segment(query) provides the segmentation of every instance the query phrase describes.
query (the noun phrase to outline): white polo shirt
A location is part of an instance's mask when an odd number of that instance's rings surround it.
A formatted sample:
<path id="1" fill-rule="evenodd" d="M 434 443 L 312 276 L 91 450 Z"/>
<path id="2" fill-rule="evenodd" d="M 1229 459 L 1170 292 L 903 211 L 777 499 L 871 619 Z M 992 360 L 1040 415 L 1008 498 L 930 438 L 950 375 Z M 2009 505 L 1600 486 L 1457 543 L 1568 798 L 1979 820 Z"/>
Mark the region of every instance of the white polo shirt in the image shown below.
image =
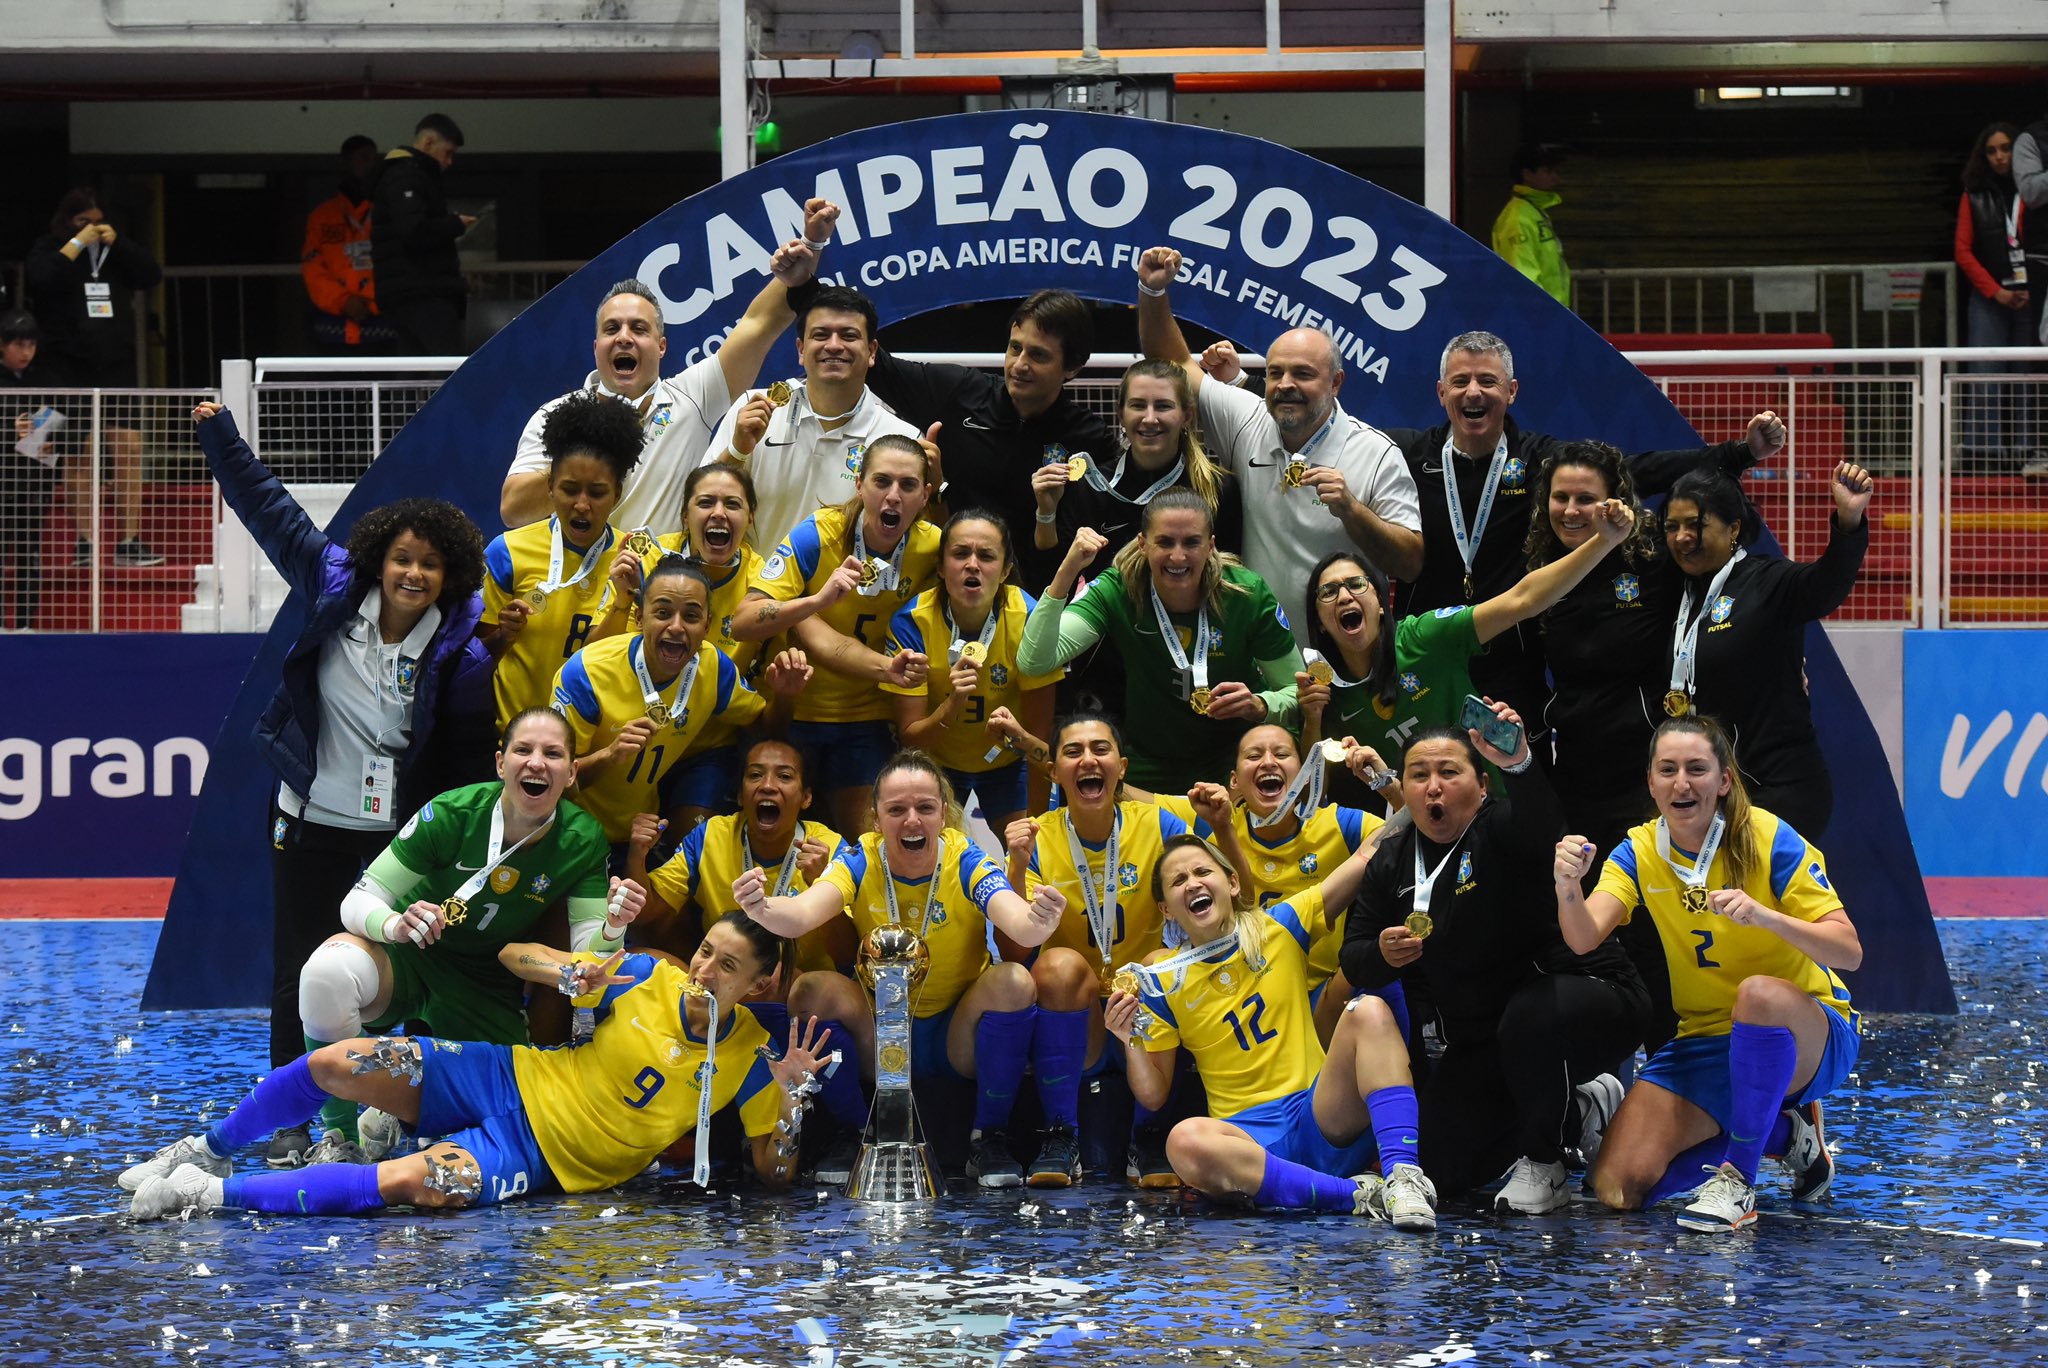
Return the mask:
<path id="1" fill-rule="evenodd" d="M 702 460 L 719 416 L 732 401 L 716 355 L 700 360 L 676 376 L 660 379 L 651 391 L 654 401 L 642 419 L 646 442 L 610 519 L 613 526 L 628 530 L 644 527 L 658 537 L 682 531 L 682 494 L 685 478 Z M 592 370 L 582 390 L 559 396 L 536 409 L 521 435 L 509 473 L 547 472 L 550 466 L 540 437 L 549 412 L 576 392 L 597 392 L 637 406 L 637 402 L 601 386 L 597 372 Z"/>
<path id="2" fill-rule="evenodd" d="M 391 830 L 398 825 L 389 769 L 379 789 L 365 791 L 365 762 L 374 755 L 395 761 L 409 747 L 418 671 L 443 617 L 439 606 L 431 604 L 403 641 L 385 644 L 380 630 L 381 587 L 370 588 L 355 617 L 322 645 L 317 675 L 320 693 L 314 779 L 305 801 L 281 783 L 277 800 L 282 811 L 323 825 L 358 830 Z"/>
<path id="3" fill-rule="evenodd" d="M 755 485 L 757 504 L 751 537 L 753 545 L 766 555 L 805 518 L 824 507 L 844 503 L 856 493 L 859 457 L 871 440 L 890 434 L 919 438 L 919 430 L 901 418 L 872 391 L 864 388 L 860 400 L 844 423 L 827 432 L 809 401 L 804 381 L 792 378 L 792 400 L 775 411 L 762 438 L 746 463 Z M 737 414 L 748 396 L 743 395 L 732 403 L 712 436 L 704 463 L 718 460 L 731 445 Z"/>
<path id="4" fill-rule="evenodd" d="M 1207 380 L 1198 387 L 1197 402 L 1204 443 L 1210 454 L 1237 478 L 1242 495 L 1245 526 L 1244 560 L 1273 588 L 1298 638 L 1305 639 L 1305 604 L 1310 570 L 1325 556 L 1341 550 L 1363 555 L 1341 522 L 1309 489 L 1284 487 L 1281 479 L 1288 457 L 1275 422 L 1259 394 Z M 1334 428 L 1309 454 L 1310 465 L 1333 467 L 1343 474 L 1351 494 L 1386 522 L 1420 532 L 1421 522 L 1416 487 L 1399 448 L 1381 432 L 1333 405 Z"/>

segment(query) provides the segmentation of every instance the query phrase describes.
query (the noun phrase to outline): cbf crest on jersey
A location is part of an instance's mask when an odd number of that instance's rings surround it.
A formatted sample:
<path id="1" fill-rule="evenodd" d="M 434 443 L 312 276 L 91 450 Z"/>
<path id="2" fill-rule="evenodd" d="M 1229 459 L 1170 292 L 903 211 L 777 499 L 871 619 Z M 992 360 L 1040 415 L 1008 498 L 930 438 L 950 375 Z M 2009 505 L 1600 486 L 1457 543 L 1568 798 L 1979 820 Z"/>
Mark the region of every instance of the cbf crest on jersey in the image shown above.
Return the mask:
<path id="1" fill-rule="evenodd" d="M 1009 671 L 1003 663 L 997 662 L 989 665 L 991 686 L 999 688 L 1007 684 L 1009 677 Z"/>
<path id="2" fill-rule="evenodd" d="M 1710 612 L 1710 620 L 1717 625 L 1726 623 L 1731 614 L 1733 603 L 1732 597 L 1725 595 L 1718 596 Z"/>
<path id="3" fill-rule="evenodd" d="M 1301 857 L 1299 864 L 1299 871 L 1305 875 L 1312 875 L 1317 872 L 1319 861 L 1316 853 L 1312 852 Z"/>
<path id="4" fill-rule="evenodd" d="M 854 442 L 847 447 L 845 463 L 846 472 L 858 478 L 861 462 L 866 450 L 866 442 Z"/>
<path id="5" fill-rule="evenodd" d="M 1461 888 L 1471 884 L 1473 876 L 1473 864 L 1471 852 L 1465 851 L 1461 856 L 1457 872 L 1457 883 Z"/>
<path id="6" fill-rule="evenodd" d="M 1519 494 L 1527 492 L 1527 480 L 1528 468 L 1526 463 L 1521 457 L 1510 457 L 1504 464 L 1502 471 L 1501 492 L 1508 494 Z"/>
<path id="7" fill-rule="evenodd" d="M 1641 600 L 1641 585 L 1639 577 L 1633 574 L 1624 573 L 1616 577 L 1613 582 L 1615 598 L 1618 603 L 1635 604 Z"/>

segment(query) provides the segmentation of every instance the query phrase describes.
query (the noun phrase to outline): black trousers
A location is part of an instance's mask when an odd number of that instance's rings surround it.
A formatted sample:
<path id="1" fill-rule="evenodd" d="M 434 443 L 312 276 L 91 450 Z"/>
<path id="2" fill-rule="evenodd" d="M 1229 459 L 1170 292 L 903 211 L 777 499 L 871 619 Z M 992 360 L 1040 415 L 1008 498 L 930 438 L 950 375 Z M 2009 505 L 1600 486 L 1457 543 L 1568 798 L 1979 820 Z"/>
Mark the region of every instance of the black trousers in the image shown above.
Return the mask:
<path id="1" fill-rule="evenodd" d="M 369 863 L 392 840 L 392 831 L 352 831 L 286 816 L 272 806 L 273 938 L 273 965 L 270 1024 L 270 1057 L 273 1070 L 306 1052 L 298 1002 L 299 975 L 308 958 L 329 936 L 342 930 L 339 905 Z"/>
<path id="2" fill-rule="evenodd" d="M 1642 1032 L 1643 997 L 1636 988 L 1577 974 L 1539 975 L 1516 991 L 1505 1007 L 1492 1040 L 1453 1043 L 1436 1063 L 1421 1090 L 1419 1152 L 1422 1166 L 1443 1197 L 1497 1180 L 1518 1157 L 1554 1162 L 1576 1137 L 1580 1119 L 1573 1088 L 1615 1068 L 1634 1050 Z"/>
<path id="3" fill-rule="evenodd" d="M 380 317 L 395 335 L 394 354 L 420 356 L 465 355 L 463 341 L 467 299 L 454 296 L 424 296 L 379 302 Z"/>

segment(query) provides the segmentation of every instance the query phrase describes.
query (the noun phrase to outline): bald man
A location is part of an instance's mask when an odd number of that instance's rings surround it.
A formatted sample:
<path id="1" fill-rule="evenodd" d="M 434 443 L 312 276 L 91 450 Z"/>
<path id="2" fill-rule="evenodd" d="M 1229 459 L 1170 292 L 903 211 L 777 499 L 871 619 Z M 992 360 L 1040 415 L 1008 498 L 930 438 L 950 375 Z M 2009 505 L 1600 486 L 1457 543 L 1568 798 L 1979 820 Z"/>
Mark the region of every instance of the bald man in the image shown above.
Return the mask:
<path id="1" fill-rule="evenodd" d="M 1339 550 L 1361 553 L 1393 579 L 1410 579 L 1422 569 L 1423 543 L 1416 485 L 1399 449 L 1380 431 L 1345 413 L 1337 401 L 1344 377 L 1341 357 L 1329 335 L 1315 329 L 1289 329 L 1268 347 L 1264 398 L 1206 377 L 1173 316 L 1167 292 L 1181 265 L 1181 253 L 1169 247 L 1147 248 L 1138 262 L 1140 344 L 1147 356 L 1179 364 L 1194 387 L 1203 440 L 1210 454 L 1237 478 L 1244 512 L 1244 560 L 1272 586 L 1298 638 L 1305 639 L 1309 572 L 1326 556 Z"/>

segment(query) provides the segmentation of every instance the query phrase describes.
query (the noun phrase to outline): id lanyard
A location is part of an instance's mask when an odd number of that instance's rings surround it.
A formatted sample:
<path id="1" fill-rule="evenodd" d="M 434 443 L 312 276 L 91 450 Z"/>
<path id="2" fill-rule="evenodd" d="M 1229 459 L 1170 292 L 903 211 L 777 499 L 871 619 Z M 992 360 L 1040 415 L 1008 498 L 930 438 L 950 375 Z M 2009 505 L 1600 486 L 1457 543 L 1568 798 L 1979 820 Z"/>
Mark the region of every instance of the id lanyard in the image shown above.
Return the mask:
<path id="1" fill-rule="evenodd" d="M 988 659 L 988 651 L 1001 617 L 1003 606 L 1000 597 L 1002 591 L 999 585 L 997 602 L 992 603 L 987 618 L 976 639 L 981 652 L 973 659 L 978 666 Z M 942 593 L 942 616 L 949 633 L 948 657 L 949 665 L 956 662 L 967 654 L 948 602 L 944 602 Z"/>
<path id="2" fill-rule="evenodd" d="M 1658 854 L 1685 887 L 1680 899 L 1687 910 L 1697 913 L 1707 912 L 1709 905 L 1706 886 L 1713 861 L 1723 840 L 1726 824 L 1725 814 L 1717 809 L 1690 870 L 1679 868 L 1672 859 L 1673 849 L 1667 822 L 1660 816 L 1655 825 L 1655 841 Z"/>
<path id="3" fill-rule="evenodd" d="M 1088 922 L 1105 966 L 1111 965 L 1118 908 L 1118 874 L 1122 815 L 1120 809 L 1114 813 L 1111 832 L 1104 850 L 1103 878 L 1099 890 L 1090 871 L 1085 848 L 1075 828 L 1070 809 L 1066 814 L 1064 824 L 1070 854 L 1078 874 Z"/>
<path id="4" fill-rule="evenodd" d="M 483 889 L 493 873 L 517 851 L 550 829 L 556 814 L 551 812 L 546 821 L 508 849 L 503 849 L 504 821 L 503 797 L 492 809 L 485 865 L 470 876 L 452 896 L 451 901 L 465 903 Z"/>
<path id="5" fill-rule="evenodd" d="M 690 698 L 703 656 L 702 651 L 692 657 L 681 675 L 673 705 L 664 705 L 660 698 L 660 691 L 653 681 L 646 665 L 647 639 L 642 635 L 639 653 L 629 652 L 633 669 L 647 709 L 647 716 L 659 726 L 672 725 L 679 729 L 687 725 L 690 711 Z"/>
<path id="6" fill-rule="evenodd" d="M 1473 571 L 1480 541 L 1489 520 L 1507 460 L 1507 443 L 1504 433 L 1496 445 L 1473 521 L 1468 531 L 1455 468 L 1455 448 L 1452 440 L 1446 438 L 1441 459 L 1443 481 L 1451 532 L 1464 567 L 1463 590 L 1465 602 L 1472 602 L 1475 591 Z"/>
<path id="7" fill-rule="evenodd" d="M 911 525 L 906 525 L 885 566 L 879 569 L 870 582 L 864 574 L 862 583 L 856 586 L 856 593 L 862 596 L 872 597 L 897 588 L 900 582 L 902 561 L 911 537 Z M 855 517 L 853 548 L 853 555 L 865 567 L 871 564 L 865 541 L 863 512 Z"/>
<path id="8" fill-rule="evenodd" d="M 559 517 L 550 520 L 550 555 L 547 576 L 525 597 L 537 612 L 542 608 L 548 595 L 563 589 L 573 589 L 585 580 L 615 540 L 613 529 L 607 525 L 596 545 L 586 552 L 576 575 L 565 582 L 562 577 L 565 558 L 565 544 Z"/>
<path id="9" fill-rule="evenodd" d="M 1721 594 L 1735 565 L 1746 557 L 1746 550 L 1737 548 L 1708 584 L 1699 614 L 1692 613 L 1693 591 L 1689 581 L 1681 600 L 1674 631 L 1673 656 L 1669 695 L 1684 695 L 1688 702 L 1696 687 L 1697 641 L 1701 624 Z"/>
<path id="10" fill-rule="evenodd" d="M 1191 662 L 1179 639 L 1178 632 L 1154 587 L 1150 592 L 1151 602 L 1162 638 L 1182 683 L 1182 699 L 1191 699 L 1194 691 L 1208 688 L 1208 661 L 1209 627 L 1205 604 L 1199 605 L 1194 633 L 1194 655 Z"/>
<path id="11" fill-rule="evenodd" d="M 1298 813 L 1304 823 L 1322 806 L 1325 781 L 1326 762 L 1318 747 L 1311 746 L 1290 786 L 1283 793 L 1276 808 L 1264 816 L 1252 815 L 1247 808 L 1249 827 L 1261 830 L 1284 821 L 1289 815 Z"/>
<path id="12" fill-rule="evenodd" d="M 803 832 L 800 826 L 793 834 L 772 889 L 772 896 L 785 897 L 790 895 L 797 872 Z M 742 869 L 751 869 L 757 865 L 745 827 L 741 825 L 739 833 L 743 858 Z"/>

